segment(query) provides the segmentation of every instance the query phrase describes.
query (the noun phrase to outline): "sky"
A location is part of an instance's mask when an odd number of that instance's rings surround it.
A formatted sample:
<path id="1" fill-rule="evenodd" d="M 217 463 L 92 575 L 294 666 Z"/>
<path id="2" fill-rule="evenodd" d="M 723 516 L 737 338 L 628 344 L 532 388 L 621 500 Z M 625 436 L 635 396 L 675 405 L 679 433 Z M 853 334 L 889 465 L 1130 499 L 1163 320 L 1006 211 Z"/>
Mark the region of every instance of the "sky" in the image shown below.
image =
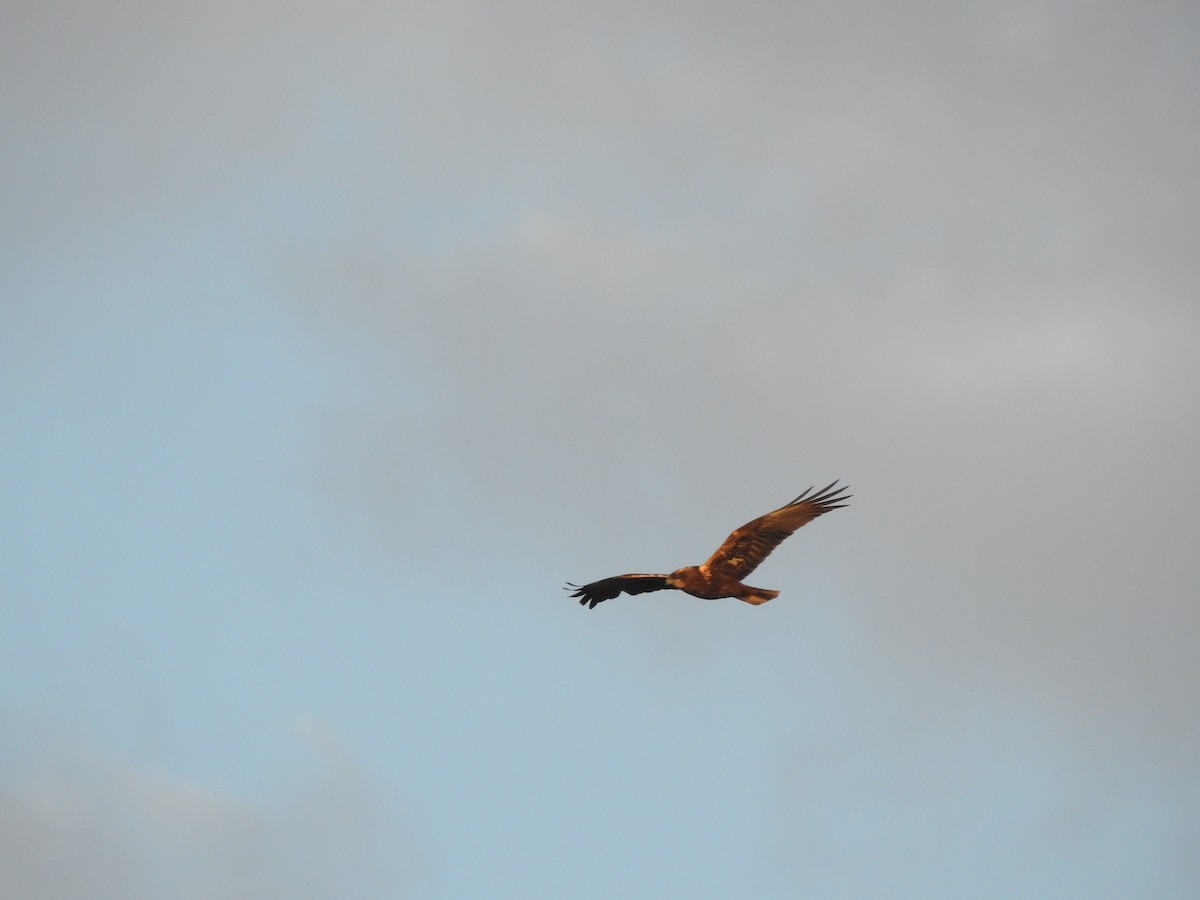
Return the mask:
<path id="1" fill-rule="evenodd" d="M 1200 7 L 1174 2 L 837 3 L 351 3 L 17 4 L 0 33 L 0 529 L 0 895 L 27 898 L 878 898 L 1186 898 L 1200 893 L 1199 417 Z M 837 477 L 855 498 L 783 543 L 749 581 L 782 594 L 761 607 L 665 592 L 580 608 L 561 585 L 702 562 L 734 527 Z"/>

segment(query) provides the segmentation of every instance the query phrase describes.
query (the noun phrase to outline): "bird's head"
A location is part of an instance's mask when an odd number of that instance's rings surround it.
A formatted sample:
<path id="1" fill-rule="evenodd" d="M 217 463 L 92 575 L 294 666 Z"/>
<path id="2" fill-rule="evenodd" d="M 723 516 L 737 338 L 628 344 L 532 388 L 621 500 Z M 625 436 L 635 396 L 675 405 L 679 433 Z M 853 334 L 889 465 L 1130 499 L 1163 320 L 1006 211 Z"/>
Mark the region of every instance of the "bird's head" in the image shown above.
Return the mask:
<path id="1" fill-rule="evenodd" d="M 686 569 L 677 569 L 668 575 L 665 580 L 667 585 L 672 588 L 681 588 L 686 582 Z"/>

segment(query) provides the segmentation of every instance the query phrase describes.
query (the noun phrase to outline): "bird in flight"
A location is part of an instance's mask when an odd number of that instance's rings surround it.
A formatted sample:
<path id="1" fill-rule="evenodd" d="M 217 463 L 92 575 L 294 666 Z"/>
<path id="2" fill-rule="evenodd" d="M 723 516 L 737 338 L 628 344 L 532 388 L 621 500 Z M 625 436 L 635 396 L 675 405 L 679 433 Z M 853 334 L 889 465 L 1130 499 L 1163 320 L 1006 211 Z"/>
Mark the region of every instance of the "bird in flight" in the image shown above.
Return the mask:
<path id="1" fill-rule="evenodd" d="M 566 589 L 573 590 L 571 596 L 590 608 L 623 592 L 632 595 L 667 589 L 677 589 L 703 599 L 735 598 L 754 605 L 762 604 L 778 596 L 780 591 L 749 586 L 741 583 L 782 541 L 811 520 L 831 510 L 844 507 L 852 495 L 845 495 L 848 485 L 835 489 L 837 481 L 814 493 L 809 489 L 789 503 L 734 530 L 712 556 L 703 565 L 680 568 L 669 574 L 627 574 L 603 579 L 581 586 L 568 583 Z"/>

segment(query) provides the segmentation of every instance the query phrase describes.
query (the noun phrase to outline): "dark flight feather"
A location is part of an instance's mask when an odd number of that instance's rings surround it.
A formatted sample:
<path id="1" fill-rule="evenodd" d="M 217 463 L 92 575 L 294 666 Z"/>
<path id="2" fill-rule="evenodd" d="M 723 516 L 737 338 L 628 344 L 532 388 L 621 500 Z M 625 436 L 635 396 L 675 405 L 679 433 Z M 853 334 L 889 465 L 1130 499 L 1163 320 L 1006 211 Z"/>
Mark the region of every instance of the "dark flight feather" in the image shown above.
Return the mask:
<path id="1" fill-rule="evenodd" d="M 604 579 L 582 586 L 569 583 L 566 589 L 575 591 L 569 596 L 579 599 L 581 603 L 593 608 L 599 603 L 616 597 L 623 592 L 633 595 L 654 591 L 668 589 L 666 582 L 667 576 L 663 574 L 628 574 Z"/>

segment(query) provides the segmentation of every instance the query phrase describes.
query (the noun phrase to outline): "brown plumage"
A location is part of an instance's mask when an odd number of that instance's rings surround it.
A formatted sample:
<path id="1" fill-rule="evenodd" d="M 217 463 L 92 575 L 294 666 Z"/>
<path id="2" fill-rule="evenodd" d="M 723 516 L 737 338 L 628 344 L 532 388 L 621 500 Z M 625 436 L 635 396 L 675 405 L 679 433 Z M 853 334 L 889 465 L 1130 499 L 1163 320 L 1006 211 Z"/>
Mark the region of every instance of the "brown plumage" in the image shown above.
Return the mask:
<path id="1" fill-rule="evenodd" d="M 758 606 L 778 596 L 779 591 L 752 587 L 741 583 L 782 541 L 811 520 L 833 509 L 842 508 L 851 495 L 844 494 L 848 487 L 835 488 L 836 481 L 814 494 L 811 488 L 789 503 L 736 529 L 703 565 L 680 568 L 669 574 L 629 574 L 607 578 L 581 586 L 568 583 L 567 590 L 573 590 L 572 597 L 591 608 L 622 593 L 635 594 L 667 589 L 678 589 L 704 599 L 735 598 Z"/>

